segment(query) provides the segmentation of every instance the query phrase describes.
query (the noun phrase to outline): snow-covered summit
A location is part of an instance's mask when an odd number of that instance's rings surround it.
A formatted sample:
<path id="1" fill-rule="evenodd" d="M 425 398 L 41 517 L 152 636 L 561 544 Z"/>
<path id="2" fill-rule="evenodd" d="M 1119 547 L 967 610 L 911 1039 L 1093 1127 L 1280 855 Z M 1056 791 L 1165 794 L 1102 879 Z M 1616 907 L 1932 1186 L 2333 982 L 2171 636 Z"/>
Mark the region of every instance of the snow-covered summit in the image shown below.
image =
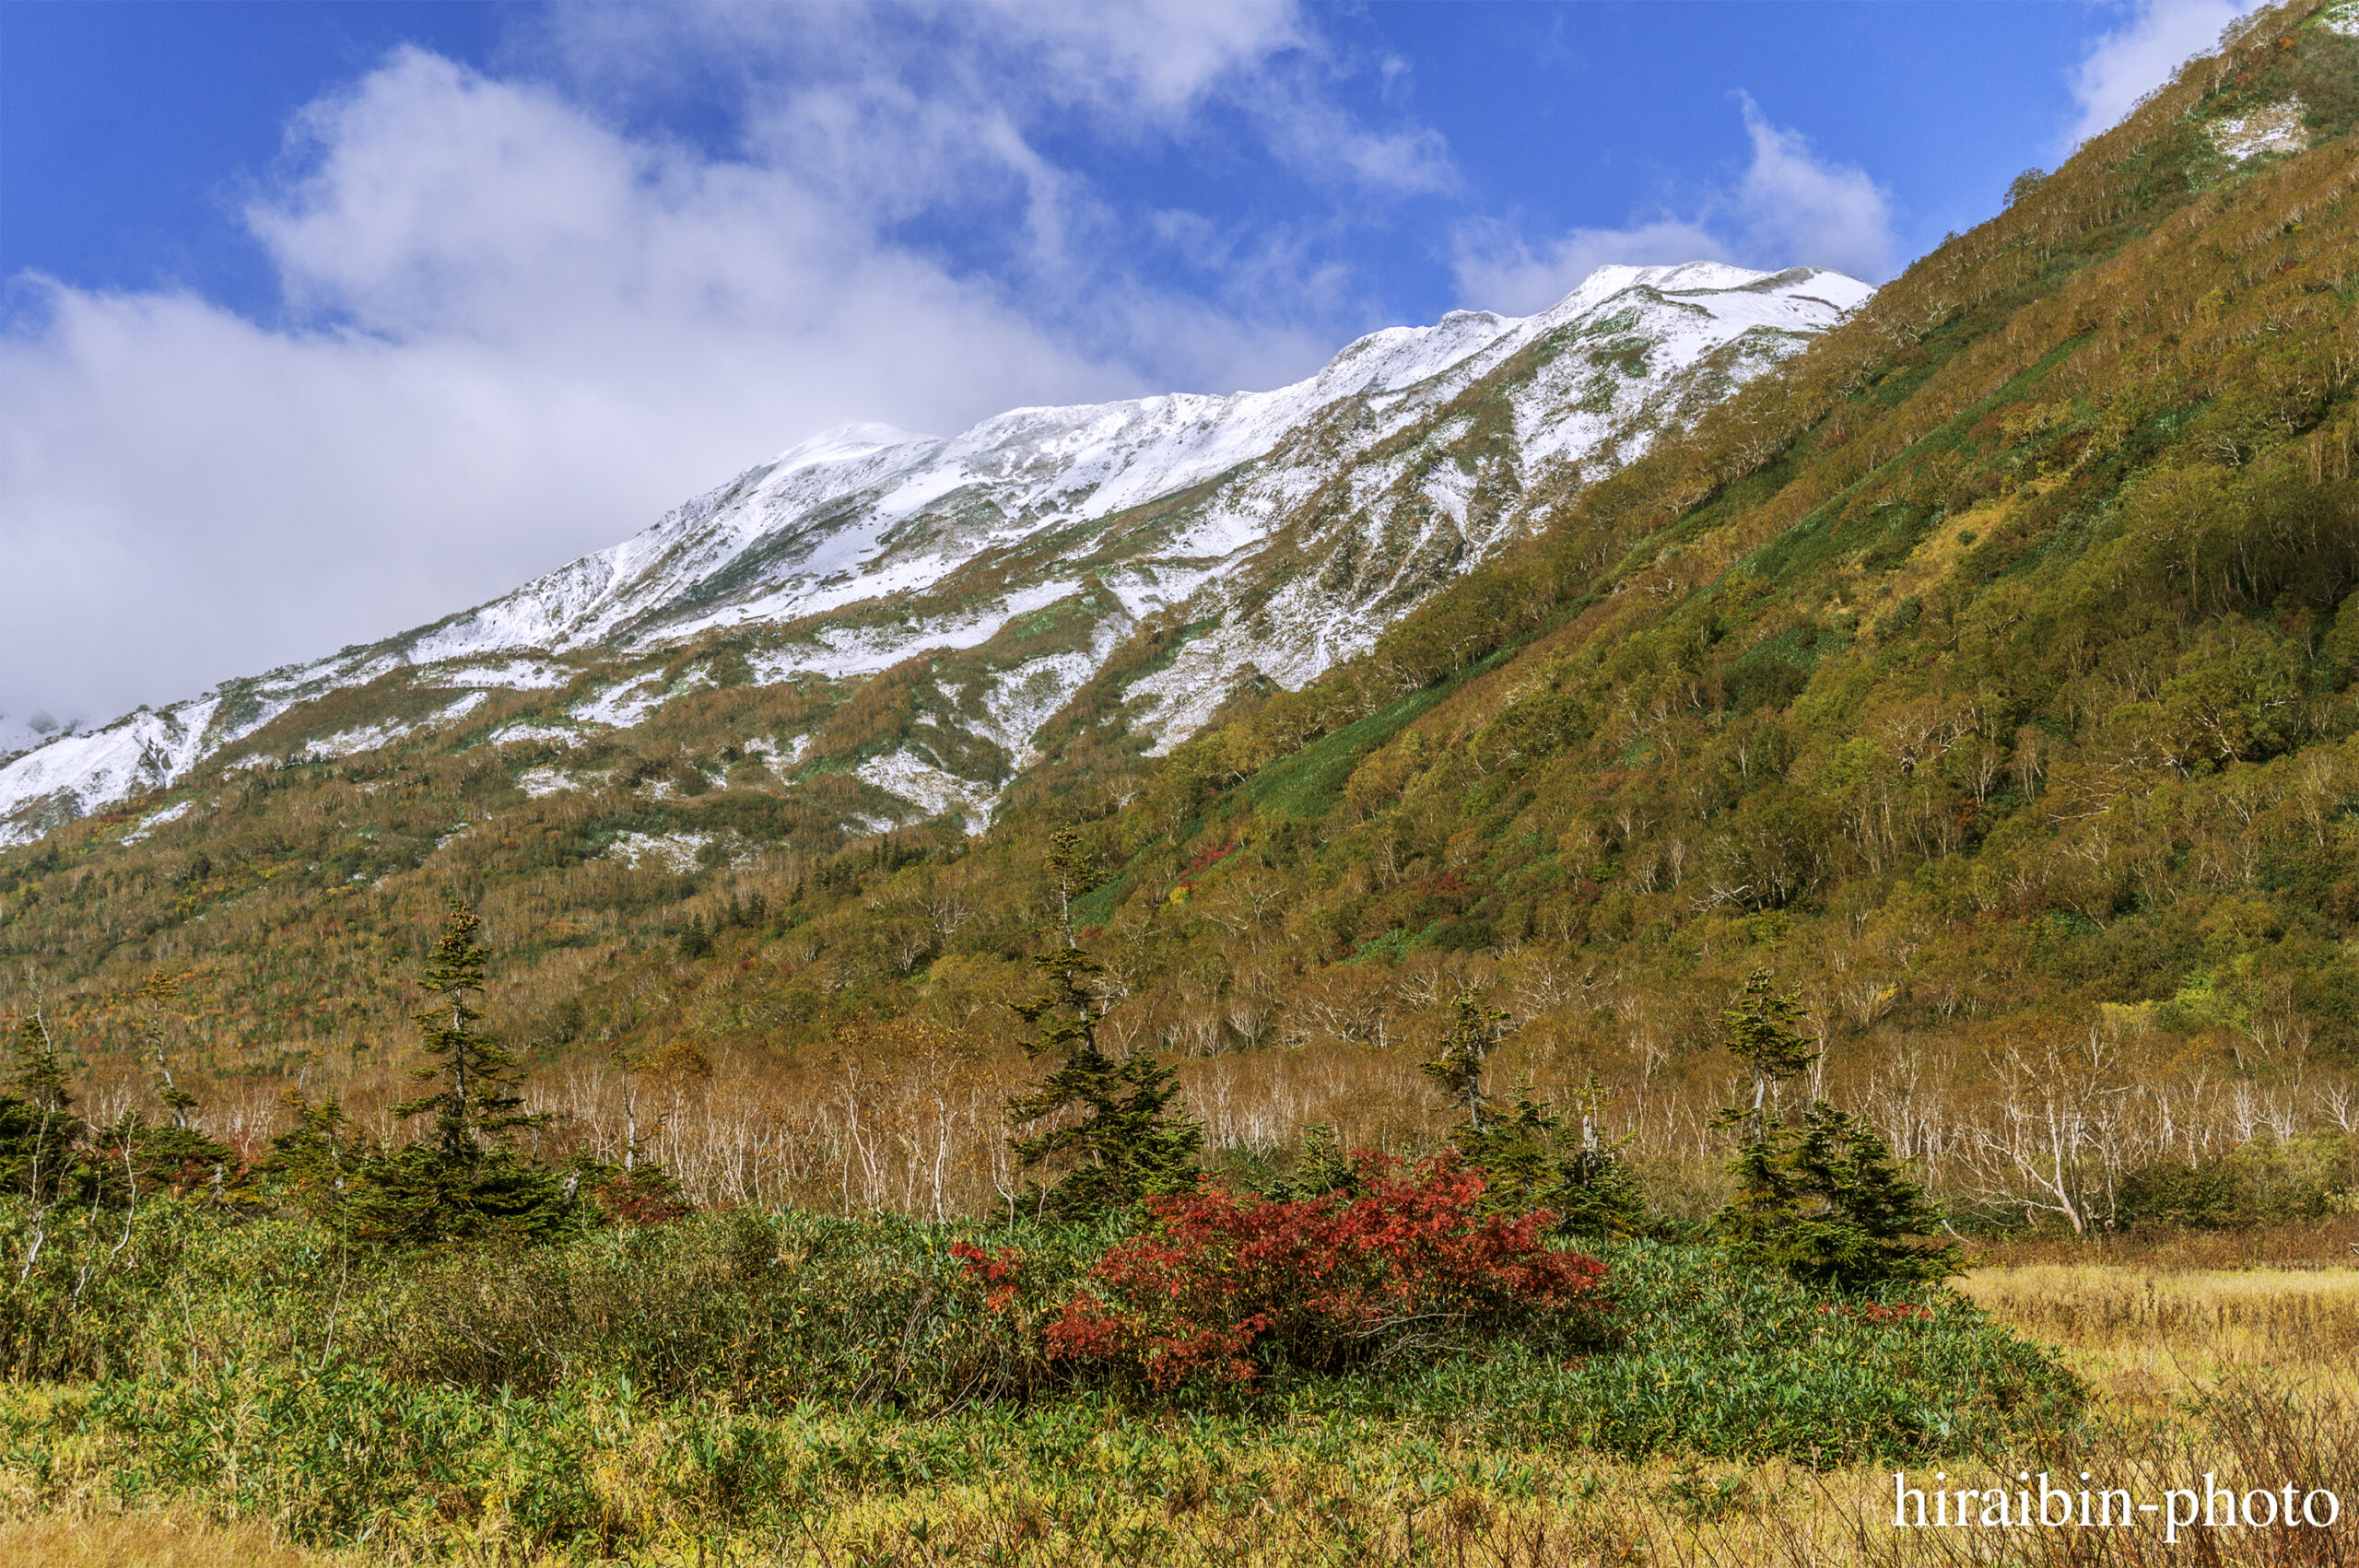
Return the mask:
<path id="1" fill-rule="evenodd" d="M 1127 719 L 1160 749 L 1195 731 L 1243 675 L 1295 685 L 1368 647 L 1387 624 L 1520 531 L 1546 523 L 1525 498 L 1549 480 L 1607 472 L 1733 387 L 1793 353 L 1872 292 L 1858 280 L 1811 268 L 1766 273 L 1705 261 L 1678 266 L 1600 268 L 1560 302 L 1530 318 L 1456 310 L 1431 326 L 1386 328 L 1353 342 L 1313 377 L 1273 391 L 1157 396 L 1105 404 L 1012 409 L 948 439 L 858 423 L 825 430 L 670 512 L 643 532 L 431 626 L 38 746 L 0 767 L 0 844 L 178 778 L 267 726 L 288 736 L 315 697 L 375 683 L 511 692 L 597 681 L 596 669 L 722 633 L 746 639 L 754 678 L 857 681 L 922 651 L 964 650 L 959 723 L 990 743 L 1004 763 L 980 778 L 910 752 L 853 759 L 901 799 L 987 806 L 1006 771 L 1028 760 L 1033 736 L 1147 619 L 1168 610 L 1187 633 L 1176 652 L 1121 687 Z M 573 703 L 564 722 L 577 731 L 638 720 L 666 695 L 637 678 Z M 1023 644 L 1014 629 L 1051 604 L 1087 624 L 1052 651 Z M 375 745 L 424 721 L 387 722 L 310 742 Z M 1506 415 L 1483 412 L 1467 393 L 1489 387 Z"/>

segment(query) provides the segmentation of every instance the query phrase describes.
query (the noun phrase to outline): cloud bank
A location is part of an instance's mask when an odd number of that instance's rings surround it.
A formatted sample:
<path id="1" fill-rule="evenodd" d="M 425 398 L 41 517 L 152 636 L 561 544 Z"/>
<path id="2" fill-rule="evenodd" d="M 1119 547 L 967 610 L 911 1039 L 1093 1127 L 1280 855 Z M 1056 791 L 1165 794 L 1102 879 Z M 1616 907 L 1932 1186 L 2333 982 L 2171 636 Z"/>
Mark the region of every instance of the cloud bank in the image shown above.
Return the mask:
<path id="1" fill-rule="evenodd" d="M 1750 160 L 1737 181 L 1697 200 L 1687 213 L 1640 217 L 1621 228 L 1580 228 L 1535 244 L 1497 222 L 1466 225 L 1456 236 L 1454 267 L 1461 297 L 1468 305 L 1512 314 L 1529 314 L 1560 298 L 1598 265 L 1612 263 L 1655 265 L 1708 259 L 1772 270 L 1798 264 L 1824 266 L 1877 283 L 1892 275 L 1900 258 L 1891 195 L 1860 169 L 1819 158 L 1801 133 L 1773 124 L 1748 96 L 1737 99 L 1750 145 Z"/>
<path id="2" fill-rule="evenodd" d="M 2137 0 L 2124 8 L 2124 21 L 2097 39 L 2071 78 L 2071 88 L 2079 116 L 2058 153 L 2065 157 L 2078 144 L 2118 124 L 2144 94 L 2165 84 L 2186 60 L 2212 50 L 2224 28 L 2258 7 L 2260 0 Z"/>
<path id="3" fill-rule="evenodd" d="M 1296 12 L 1279 6 L 1210 6 L 870 12 L 827 7 L 559 9 L 524 52 L 540 69 L 489 75 L 417 49 L 404 49 L 299 116 L 279 173 L 257 186 L 242 217 L 277 275 L 284 310 L 252 320 L 187 291 L 104 292 L 29 275 L 10 281 L 0 332 L 0 571 L 14 591 L 0 630 L 1 751 L 38 708 L 87 721 L 435 618 L 635 532 L 687 494 L 831 424 L 857 417 L 945 433 L 1012 405 L 1280 382 L 1315 369 L 1343 338 L 1351 305 L 1332 277 L 1290 266 L 1279 236 L 1216 297 L 1159 286 L 1135 265 L 1103 193 L 1042 148 L 1059 125 L 1143 146 L 1186 136 L 1212 111 L 1241 119 L 1306 178 L 1348 193 L 1428 191 L 1453 179 L 1445 148 L 1414 124 L 1367 124 L 1335 106 Z M 629 123 L 631 98 L 669 77 L 697 76 L 737 108 L 734 143 L 720 151 Z M 983 261 L 951 256 L 928 226 L 979 234 Z"/>

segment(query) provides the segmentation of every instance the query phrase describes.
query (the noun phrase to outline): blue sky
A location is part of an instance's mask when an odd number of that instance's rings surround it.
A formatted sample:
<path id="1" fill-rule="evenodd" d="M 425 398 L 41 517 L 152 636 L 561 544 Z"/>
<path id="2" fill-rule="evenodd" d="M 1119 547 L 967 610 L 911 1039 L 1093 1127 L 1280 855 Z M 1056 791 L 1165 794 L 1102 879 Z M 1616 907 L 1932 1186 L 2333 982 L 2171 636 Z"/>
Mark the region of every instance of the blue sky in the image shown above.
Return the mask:
<path id="1" fill-rule="evenodd" d="M 434 617 L 635 531 L 669 506 L 831 423 L 863 418 L 945 432 L 1013 404 L 1277 384 L 1310 372 L 1357 333 L 1459 309 L 1538 310 L 1605 261 L 1827 264 L 1875 281 L 1995 210 L 2007 180 L 2112 121 L 2237 13 L 2238 0 L 1986 4 L 700 6 L 12 2 L 0 19 L 0 579 L 45 589 L 0 625 L 0 715 L 93 719 Z"/>

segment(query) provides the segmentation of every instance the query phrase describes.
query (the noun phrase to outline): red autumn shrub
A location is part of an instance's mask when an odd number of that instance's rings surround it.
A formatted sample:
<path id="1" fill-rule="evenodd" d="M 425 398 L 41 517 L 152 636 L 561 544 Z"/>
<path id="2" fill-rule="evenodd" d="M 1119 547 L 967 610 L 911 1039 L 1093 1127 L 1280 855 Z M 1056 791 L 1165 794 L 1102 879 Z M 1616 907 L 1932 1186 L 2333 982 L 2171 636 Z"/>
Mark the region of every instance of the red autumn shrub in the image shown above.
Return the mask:
<path id="1" fill-rule="evenodd" d="M 1278 1364 L 1322 1371 L 1554 1320 L 1602 1306 L 1602 1265 L 1593 1258 L 1549 1247 L 1543 1238 L 1554 1217 L 1543 1211 L 1518 1217 L 1479 1212 L 1483 1177 L 1444 1154 L 1402 1177 L 1371 1179 L 1365 1195 L 1273 1202 L 1208 1183 L 1188 1197 L 1146 1199 L 1151 1230 L 1109 1249 L 1043 1332 L 1048 1357 L 1133 1375 L 1160 1390 L 1200 1378 L 1239 1386 Z"/>
<path id="2" fill-rule="evenodd" d="M 631 1172 L 619 1173 L 590 1189 L 592 1198 L 609 1223 L 625 1228 L 662 1223 L 692 1213 L 692 1207 L 681 1199 L 676 1182 L 658 1166 L 643 1165 Z"/>
<path id="3" fill-rule="evenodd" d="M 1020 1254 L 1013 1247 L 992 1254 L 967 1241 L 953 1242 L 949 1255 L 960 1260 L 966 1278 L 981 1283 L 986 1287 L 985 1305 L 992 1313 L 1003 1310 L 1018 1290 Z"/>

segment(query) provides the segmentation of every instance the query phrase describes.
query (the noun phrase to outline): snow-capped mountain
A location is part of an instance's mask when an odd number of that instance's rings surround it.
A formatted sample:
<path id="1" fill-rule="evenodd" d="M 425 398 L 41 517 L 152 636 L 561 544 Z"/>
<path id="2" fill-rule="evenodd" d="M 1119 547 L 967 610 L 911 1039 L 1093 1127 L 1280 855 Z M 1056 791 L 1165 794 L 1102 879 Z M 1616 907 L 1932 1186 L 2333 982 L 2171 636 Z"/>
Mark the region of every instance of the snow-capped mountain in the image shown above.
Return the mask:
<path id="1" fill-rule="evenodd" d="M 1365 649 L 1398 615 L 1543 516 L 1525 497 L 1612 469 L 1829 327 L 1872 292 L 1857 280 L 1811 268 L 1771 274 L 1698 263 L 1601 269 L 1555 307 L 1527 319 L 1457 311 L 1431 327 L 1385 329 L 1350 345 L 1313 379 L 1271 392 L 1010 411 L 948 439 L 863 424 L 829 430 L 677 509 L 638 536 L 433 626 L 34 745 L 0 767 L 0 844 L 27 841 L 64 820 L 178 782 L 196 768 L 300 753 L 356 753 L 464 716 L 496 692 L 546 691 L 544 713 L 484 737 L 558 740 L 635 724 L 664 702 L 718 679 L 708 662 L 679 670 L 678 649 L 710 645 L 740 679 L 855 684 L 915 658 L 928 661 L 911 700 L 975 743 L 950 749 L 899 732 L 837 760 L 922 814 L 956 808 L 983 817 L 1005 779 L 1030 761 L 1035 733 L 1094 677 L 1119 671 L 1121 716 L 1157 750 L 1187 738 L 1246 677 L 1295 687 Z M 1144 628 L 1159 638 L 1155 659 L 1117 657 Z"/>

